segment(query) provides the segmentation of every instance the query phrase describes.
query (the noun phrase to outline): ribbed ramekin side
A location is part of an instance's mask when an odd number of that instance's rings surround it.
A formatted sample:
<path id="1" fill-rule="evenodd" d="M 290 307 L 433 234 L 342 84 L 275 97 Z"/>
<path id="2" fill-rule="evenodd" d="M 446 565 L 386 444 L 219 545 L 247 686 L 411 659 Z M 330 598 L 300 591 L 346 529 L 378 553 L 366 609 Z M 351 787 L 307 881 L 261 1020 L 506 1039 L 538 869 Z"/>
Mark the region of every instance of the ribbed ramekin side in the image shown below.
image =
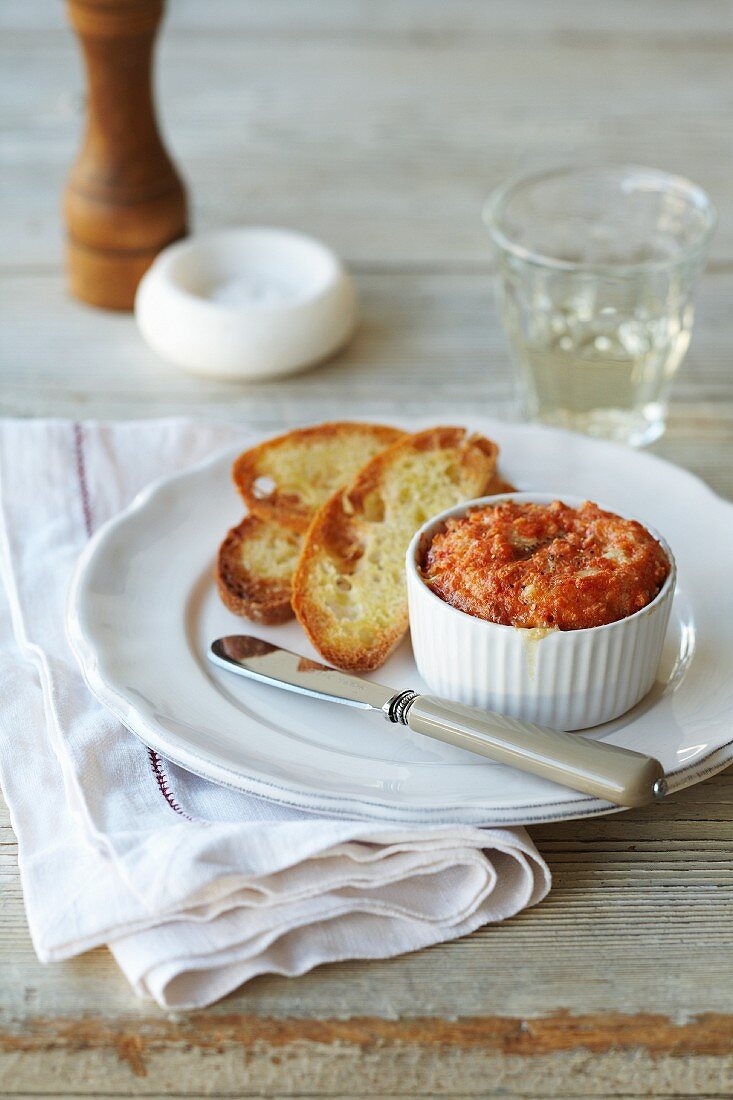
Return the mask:
<path id="1" fill-rule="evenodd" d="M 672 582 L 659 600 L 639 614 L 594 630 L 554 632 L 536 640 L 530 632 L 509 629 L 459 613 L 435 598 L 416 574 L 407 573 L 413 648 L 419 672 L 433 692 L 455 700 L 559 729 L 572 730 L 595 726 L 617 717 L 635 705 L 650 690 L 656 676 L 673 598 Z"/>

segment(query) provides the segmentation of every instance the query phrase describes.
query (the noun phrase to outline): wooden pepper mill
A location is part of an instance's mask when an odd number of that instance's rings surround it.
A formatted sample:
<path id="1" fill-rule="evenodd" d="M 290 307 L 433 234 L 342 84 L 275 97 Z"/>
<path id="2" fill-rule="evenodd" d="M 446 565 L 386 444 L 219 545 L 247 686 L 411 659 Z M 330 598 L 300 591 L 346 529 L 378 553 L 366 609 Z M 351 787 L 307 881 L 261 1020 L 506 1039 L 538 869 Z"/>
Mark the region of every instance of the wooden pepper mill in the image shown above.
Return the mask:
<path id="1" fill-rule="evenodd" d="M 154 41 L 163 10 L 163 0 L 68 0 L 69 18 L 83 45 L 88 91 L 87 125 L 82 147 L 67 184 L 63 203 L 68 234 L 67 259 L 70 288 L 75 296 L 93 305 L 115 309 L 132 309 L 136 287 L 158 251 L 187 232 L 187 208 L 185 190 L 164 147 L 158 129 L 153 101 L 151 72 Z"/>

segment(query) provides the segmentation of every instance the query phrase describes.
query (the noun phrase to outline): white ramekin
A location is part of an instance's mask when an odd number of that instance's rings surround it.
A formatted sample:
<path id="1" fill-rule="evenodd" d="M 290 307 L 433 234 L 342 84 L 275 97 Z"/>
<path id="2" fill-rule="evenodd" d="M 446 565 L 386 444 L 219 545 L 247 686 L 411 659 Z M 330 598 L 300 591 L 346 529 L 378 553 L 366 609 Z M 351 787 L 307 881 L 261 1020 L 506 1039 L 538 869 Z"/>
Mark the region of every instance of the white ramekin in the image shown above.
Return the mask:
<path id="1" fill-rule="evenodd" d="M 473 500 L 443 512 L 425 523 L 413 537 L 407 553 L 406 568 L 412 646 L 419 673 L 435 694 L 556 729 L 571 730 L 595 726 L 621 715 L 637 703 L 650 689 L 656 677 L 673 598 L 676 572 L 673 555 L 664 539 L 654 529 L 646 528 L 661 544 L 671 563 L 670 574 L 656 598 L 642 610 L 620 621 L 593 628 L 550 632 L 537 640 L 527 631 L 478 619 L 449 605 L 427 587 L 418 568 L 432 539 L 448 518 L 459 516 L 480 505 L 507 500 L 548 504 L 559 498 L 569 506 L 579 506 L 584 500 L 562 494 L 513 493 Z"/>

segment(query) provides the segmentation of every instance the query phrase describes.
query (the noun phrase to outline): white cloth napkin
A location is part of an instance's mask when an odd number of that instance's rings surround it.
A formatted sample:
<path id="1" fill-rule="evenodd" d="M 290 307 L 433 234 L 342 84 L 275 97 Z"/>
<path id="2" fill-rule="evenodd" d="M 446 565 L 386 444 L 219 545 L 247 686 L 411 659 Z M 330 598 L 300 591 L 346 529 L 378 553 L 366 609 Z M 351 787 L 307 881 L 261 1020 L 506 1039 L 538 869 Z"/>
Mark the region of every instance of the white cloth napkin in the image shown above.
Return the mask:
<path id="1" fill-rule="evenodd" d="M 507 918 L 543 899 L 550 886 L 549 870 L 523 829 L 484 829 L 446 824 L 413 827 L 326 818 L 274 804 L 189 775 L 148 749 L 97 702 L 87 690 L 65 639 L 64 618 L 67 589 L 75 561 L 92 531 L 121 508 L 149 481 L 180 469 L 235 441 L 249 446 L 257 438 L 239 429 L 175 420 L 111 424 L 46 421 L 0 421 L 0 566 L 7 596 L 0 607 L 0 778 L 19 844 L 19 860 L 27 914 L 35 948 L 41 961 L 64 959 L 106 942 L 137 993 L 171 1009 L 209 1004 L 262 971 L 298 975 L 321 963 L 340 959 L 386 957 L 464 935 L 483 924 Z"/>

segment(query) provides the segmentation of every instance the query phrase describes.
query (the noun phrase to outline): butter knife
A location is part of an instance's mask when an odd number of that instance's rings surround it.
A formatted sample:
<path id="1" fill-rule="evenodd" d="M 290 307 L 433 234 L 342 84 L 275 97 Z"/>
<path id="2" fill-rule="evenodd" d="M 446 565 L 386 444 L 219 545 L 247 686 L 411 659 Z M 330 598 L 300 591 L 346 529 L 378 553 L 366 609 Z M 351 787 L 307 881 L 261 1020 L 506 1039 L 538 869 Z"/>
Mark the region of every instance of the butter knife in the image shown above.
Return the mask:
<path id="1" fill-rule="evenodd" d="M 231 635 L 214 640 L 207 655 L 215 665 L 251 679 L 320 699 L 337 702 L 381 715 L 388 722 L 408 726 L 411 730 L 624 807 L 641 806 L 663 798 L 668 789 L 662 766 L 655 758 L 573 734 L 548 729 L 516 719 L 409 690 L 398 690 L 346 673 L 248 635 Z"/>

